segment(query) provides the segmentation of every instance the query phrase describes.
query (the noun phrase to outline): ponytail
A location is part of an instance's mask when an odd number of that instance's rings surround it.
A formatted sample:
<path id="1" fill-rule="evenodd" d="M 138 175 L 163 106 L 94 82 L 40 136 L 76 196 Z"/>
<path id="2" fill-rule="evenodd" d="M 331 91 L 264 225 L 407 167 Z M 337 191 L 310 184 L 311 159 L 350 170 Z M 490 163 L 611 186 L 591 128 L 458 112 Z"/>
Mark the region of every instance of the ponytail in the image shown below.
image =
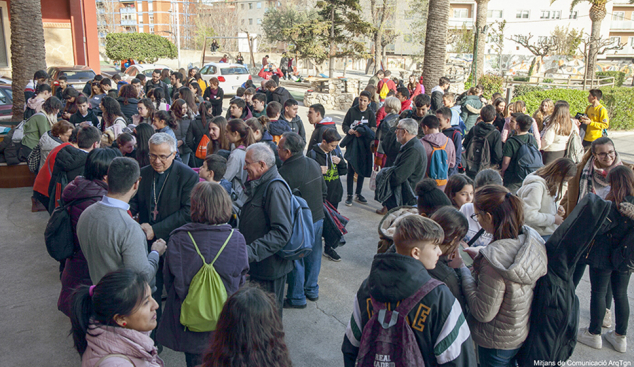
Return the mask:
<path id="1" fill-rule="evenodd" d="M 523 201 L 517 196 L 512 194 L 509 190 L 502 186 L 494 185 L 487 185 L 477 190 L 474 199 L 474 207 L 480 211 L 491 215 L 494 227 L 496 228 L 493 234 L 493 241 L 504 239 L 516 239 L 522 231 L 522 227 L 524 223 Z"/>
<path id="2" fill-rule="evenodd" d="M 89 294 L 89 286 L 83 285 L 74 291 L 72 298 L 71 313 L 70 317 L 71 319 L 73 340 L 76 348 L 81 357 L 83 354 L 87 347 L 86 335 L 88 331 L 91 317 L 94 315 L 93 303 L 92 298 Z"/>
<path id="3" fill-rule="evenodd" d="M 245 147 L 247 147 L 255 143 L 255 138 L 253 130 L 241 119 L 233 119 L 228 121 L 227 125 L 228 129 L 232 132 L 238 132 L 240 136 L 241 142 Z"/>
<path id="4" fill-rule="evenodd" d="M 203 101 L 205 102 L 200 103 L 199 110 L 199 114 L 201 118 L 202 123 L 205 130 L 209 130 L 208 129 L 209 122 L 206 120 L 209 118 L 213 118 L 213 115 L 208 115 L 208 110 L 212 108 L 212 104 L 208 101 Z M 205 133 L 208 134 L 208 131 Z"/>

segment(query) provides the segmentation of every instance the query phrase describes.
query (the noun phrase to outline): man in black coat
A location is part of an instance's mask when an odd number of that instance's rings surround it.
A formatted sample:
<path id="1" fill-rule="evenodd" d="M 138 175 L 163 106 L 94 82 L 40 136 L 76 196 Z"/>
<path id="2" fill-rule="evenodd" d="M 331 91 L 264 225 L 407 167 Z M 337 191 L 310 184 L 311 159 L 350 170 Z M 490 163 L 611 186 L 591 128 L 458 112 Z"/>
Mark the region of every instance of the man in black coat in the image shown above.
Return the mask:
<path id="1" fill-rule="evenodd" d="M 306 298 L 315 302 L 318 298 L 318 278 L 321 266 L 323 222 L 325 218 L 323 204 L 327 194 L 327 188 L 320 165 L 314 160 L 308 158 L 303 155 L 305 143 L 301 136 L 293 132 L 285 132 L 278 144 L 278 152 L 283 164 L 279 171 L 280 175 L 286 180 L 292 191 L 298 190 L 298 195 L 305 199 L 312 213 L 315 236 L 311 253 L 302 259 L 295 261 L 295 267 L 288 276 L 288 282 L 289 286 L 286 300 L 284 302 L 284 308 L 306 308 Z"/>
<path id="2" fill-rule="evenodd" d="M 146 82 L 145 89 L 146 95 L 151 89 L 158 88 L 162 88 L 164 92 L 166 102 L 169 106 L 171 103 L 171 98 L 169 94 L 169 89 L 166 83 L 162 81 L 160 77 L 162 70 L 160 69 L 155 69 L 152 74 L 152 79 Z"/>
<path id="3" fill-rule="evenodd" d="M 266 94 L 269 96 L 268 101 L 269 103 L 273 101 L 279 102 L 283 106 L 288 99 L 293 99 L 289 91 L 282 87 L 278 86 L 278 83 L 271 79 L 265 83 L 264 88 L 271 94 Z"/>
<path id="4" fill-rule="evenodd" d="M 166 133 L 156 133 L 150 138 L 149 145 L 150 165 L 141 169 L 141 180 L 138 191 L 130 202 L 130 209 L 133 216 L 138 214 L 138 221 L 146 235 L 149 247 L 154 240 L 162 239 L 168 244 L 170 232 L 191 221 L 190 216 L 190 195 L 193 188 L 199 181 L 198 175 L 190 168 L 180 162 L 174 160 L 177 151 L 176 140 Z M 160 304 L 157 313 L 157 320 L 161 315 L 161 299 L 164 281 L 163 276 L 163 258 L 161 258 L 156 277 L 156 285 L 157 289 L 153 294 L 153 298 Z"/>
<path id="5" fill-rule="evenodd" d="M 245 190 L 248 197 L 242 208 L 240 215 L 239 228 L 246 241 L 250 268 L 249 273 L 252 281 L 257 283 L 265 290 L 275 295 L 279 310 L 281 316 L 287 275 L 294 267 L 293 262 L 282 257 L 277 254 L 288 242 L 292 233 L 291 193 L 283 182 L 271 182 L 275 179 L 283 180 L 279 174 L 275 162 L 275 155 L 267 143 L 257 143 L 247 147 L 244 168 L 248 173 L 248 179 Z"/>
<path id="6" fill-rule="evenodd" d="M 416 184 L 422 179 L 426 171 L 427 165 L 427 155 L 424 147 L 417 137 L 418 129 L 418 123 L 413 119 L 404 119 L 399 122 L 396 131 L 397 139 L 401 145 L 399 153 L 394 163 L 394 170 L 390 178 L 390 183 L 393 193 L 400 185 L 402 198 L 398 199 L 393 195 L 384 203 L 388 210 L 397 207 L 401 202 L 401 205 L 412 205 L 416 203 L 416 198 L 414 192 Z"/>
<path id="7" fill-rule="evenodd" d="M 66 185 L 78 176 L 83 175 L 86 160 L 88 155 L 92 150 L 100 147 L 101 137 L 101 133 L 96 127 L 90 126 L 84 126 L 77 134 L 77 148 L 71 145 L 62 148 L 57 154 L 48 189 L 49 195 L 49 205 L 48 212 L 52 213 Z"/>

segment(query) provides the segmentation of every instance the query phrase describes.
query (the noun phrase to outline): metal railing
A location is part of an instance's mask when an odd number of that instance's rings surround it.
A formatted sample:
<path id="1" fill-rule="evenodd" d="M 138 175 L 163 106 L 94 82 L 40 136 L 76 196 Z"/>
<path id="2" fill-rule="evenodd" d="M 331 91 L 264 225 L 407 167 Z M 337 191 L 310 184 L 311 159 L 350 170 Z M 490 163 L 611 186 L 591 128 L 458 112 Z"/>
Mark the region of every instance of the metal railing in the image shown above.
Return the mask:
<path id="1" fill-rule="evenodd" d="M 578 89 L 584 89 L 583 78 L 576 79 L 570 78 L 535 76 L 530 76 L 528 81 L 516 81 L 511 77 L 506 77 L 506 86 L 517 85 L 531 85 L 543 87 Z M 615 86 L 615 77 L 598 77 L 593 79 L 587 78 L 585 88 L 588 89 Z"/>

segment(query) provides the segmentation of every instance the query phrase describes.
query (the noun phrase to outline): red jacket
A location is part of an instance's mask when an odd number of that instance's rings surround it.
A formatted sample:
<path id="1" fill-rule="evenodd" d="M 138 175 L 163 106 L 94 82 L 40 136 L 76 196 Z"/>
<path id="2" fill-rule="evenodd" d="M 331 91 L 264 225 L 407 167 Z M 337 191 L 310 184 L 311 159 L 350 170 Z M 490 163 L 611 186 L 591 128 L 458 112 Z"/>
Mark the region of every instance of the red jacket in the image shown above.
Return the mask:
<path id="1" fill-rule="evenodd" d="M 263 67 L 258 74 L 258 76 L 266 80 L 269 80 L 274 73 L 272 71 L 268 70 L 265 71 L 265 68 Z M 282 77 L 284 76 L 282 72 L 278 69 L 277 69 L 275 73 L 276 74 L 280 77 Z"/>
<path id="2" fill-rule="evenodd" d="M 388 89 L 394 91 L 396 94 L 396 86 L 394 82 L 390 79 L 389 78 L 385 78 L 381 80 L 380 80 L 377 85 L 377 93 L 380 97 L 380 92 L 382 88 L 384 83 L 387 83 Z M 385 99 L 381 99 L 382 102 Z"/>
<path id="3" fill-rule="evenodd" d="M 409 89 L 410 94 L 410 98 L 412 101 L 414 97 L 422 93 L 422 84 L 418 83 L 417 83 L 414 89 L 414 91 L 410 90 Z"/>
<path id="4" fill-rule="evenodd" d="M 48 190 L 50 181 L 51 179 L 56 157 L 59 151 L 66 146 L 70 145 L 72 144 L 67 142 L 59 145 L 52 150 L 47 157 L 45 162 L 38 174 L 36 178 L 34 183 L 33 190 L 47 197 L 49 196 Z"/>
<path id="5" fill-rule="evenodd" d="M 401 112 L 412 109 L 412 100 L 411 98 L 407 100 L 406 100 L 401 103 Z"/>

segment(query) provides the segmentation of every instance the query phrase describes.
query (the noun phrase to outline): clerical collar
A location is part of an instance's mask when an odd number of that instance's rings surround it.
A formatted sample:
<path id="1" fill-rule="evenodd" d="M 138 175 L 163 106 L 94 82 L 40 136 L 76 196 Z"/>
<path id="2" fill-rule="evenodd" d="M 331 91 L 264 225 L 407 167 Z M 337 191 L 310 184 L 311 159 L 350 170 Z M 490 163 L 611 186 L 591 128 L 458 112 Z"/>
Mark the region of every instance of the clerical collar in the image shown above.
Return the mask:
<path id="1" fill-rule="evenodd" d="M 156 171 L 154 172 L 160 175 L 162 175 L 169 172 L 172 168 L 174 164 L 173 161 L 169 168 L 162 172 L 156 172 Z"/>

